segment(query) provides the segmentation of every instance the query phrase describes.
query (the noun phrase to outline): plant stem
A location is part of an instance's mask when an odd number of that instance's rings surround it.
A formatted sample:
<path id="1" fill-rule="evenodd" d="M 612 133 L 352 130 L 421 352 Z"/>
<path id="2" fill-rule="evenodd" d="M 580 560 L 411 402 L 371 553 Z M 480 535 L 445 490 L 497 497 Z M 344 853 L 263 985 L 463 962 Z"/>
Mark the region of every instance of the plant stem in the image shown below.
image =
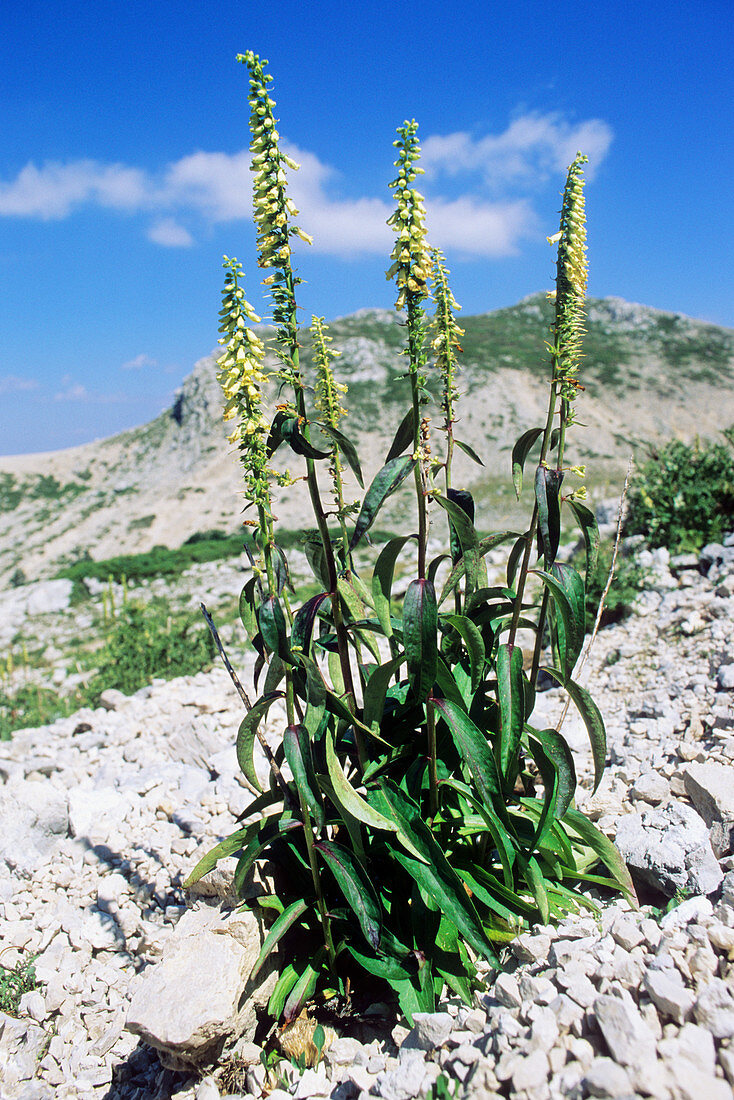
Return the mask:
<path id="1" fill-rule="evenodd" d="M 304 834 L 312 877 L 324 937 L 324 941 L 329 961 L 329 967 L 333 978 L 337 980 L 336 965 L 336 957 L 333 940 L 330 921 L 324 900 L 320 873 L 314 845 L 313 830 L 309 811 L 299 788 L 299 795 L 304 827 Z"/>
<path id="2" fill-rule="evenodd" d="M 428 698 L 426 708 L 429 763 L 429 795 L 430 815 L 431 819 L 435 818 L 438 811 L 437 751 L 436 738 L 436 727 L 434 703 L 432 693 Z"/>
<path id="3" fill-rule="evenodd" d="M 416 490 L 418 517 L 418 579 L 425 578 L 427 536 L 427 515 L 421 459 L 421 397 L 419 389 L 419 369 L 422 350 L 422 334 L 420 301 L 414 293 L 408 291 L 407 300 L 408 353 L 413 413 L 413 455 L 417 456 L 414 471 Z"/>

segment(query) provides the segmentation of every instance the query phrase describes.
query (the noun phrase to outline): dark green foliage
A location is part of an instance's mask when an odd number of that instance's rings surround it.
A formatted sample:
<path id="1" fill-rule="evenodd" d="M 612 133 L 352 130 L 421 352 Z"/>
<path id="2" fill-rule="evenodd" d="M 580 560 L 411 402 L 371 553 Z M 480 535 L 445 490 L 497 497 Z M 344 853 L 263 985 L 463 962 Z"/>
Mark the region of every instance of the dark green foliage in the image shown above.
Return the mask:
<path id="1" fill-rule="evenodd" d="M 0 1012 L 15 1017 L 19 1016 L 20 1002 L 23 995 L 36 989 L 38 985 L 32 960 L 21 961 L 13 968 L 7 968 L 0 963 Z"/>
<path id="2" fill-rule="evenodd" d="M 9 740 L 16 729 L 34 728 L 49 724 L 58 718 L 67 716 L 85 704 L 88 699 L 83 691 L 77 691 L 72 696 L 62 697 L 56 690 L 33 683 L 26 683 L 13 690 L 0 685 L 0 740 Z"/>
<path id="3" fill-rule="evenodd" d="M 614 576 L 605 600 L 600 623 L 602 627 L 621 621 L 631 613 L 638 598 L 647 586 L 649 573 L 639 563 L 635 553 L 627 554 L 620 552 L 617 556 L 614 569 Z M 610 539 L 600 546 L 597 564 L 589 579 L 586 592 L 586 629 L 589 633 L 593 628 L 602 594 L 606 585 L 611 567 L 613 548 L 613 544 Z"/>
<path id="4" fill-rule="evenodd" d="M 728 444 L 696 441 L 689 445 L 675 439 L 652 454 L 637 472 L 629 496 L 629 505 L 625 528 L 626 534 L 642 534 L 651 547 L 666 546 L 673 552 L 699 549 L 708 542 L 717 541 L 734 526 L 734 456 L 732 428 L 725 435 Z"/>
<path id="5" fill-rule="evenodd" d="M 95 698 L 105 688 L 116 688 L 131 695 L 156 677 L 169 678 L 197 673 L 212 662 L 215 652 L 214 644 L 209 632 L 196 615 L 177 620 L 169 615 L 166 606 L 153 602 L 147 605 L 128 604 L 119 612 L 112 625 L 104 645 L 98 655 L 98 670 L 88 686 L 89 698 Z"/>

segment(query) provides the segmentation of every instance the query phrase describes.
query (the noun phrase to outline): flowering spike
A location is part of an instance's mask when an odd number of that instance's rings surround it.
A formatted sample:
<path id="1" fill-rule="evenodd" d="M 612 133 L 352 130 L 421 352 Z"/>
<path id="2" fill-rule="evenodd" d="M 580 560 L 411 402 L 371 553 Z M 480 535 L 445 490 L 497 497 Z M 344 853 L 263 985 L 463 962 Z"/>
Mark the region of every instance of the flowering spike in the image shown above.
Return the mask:
<path id="1" fill-rule="evenodd" d="M 236 425 L 229 437 L 230 442 L 238 446 L 245 475 L 245 498 L 262 509 L 265 516 L 271 519 L 267 446 L 269 426 L 262 412 L 262 388 L 268 377 L 264 370 L 265 348 L 258 336 L 245 322 L 258 323 L 260 319 L 246 300 L 241 286 L 242 266 L 235 258 L 224 257 L 223 266 L 226 272 L 219 332 L 223 334 L 218 342 L 225 348 L 217 360 L 219 370 L 217 376 L 225 397 L 224 420 L 236 420 Z"/>
<path id="2" fill-rule="evenodd" d="M 431 265 L 428 245 L 426 241 L 425 210 L 422 194 L 410 185 L 423 170 L 416 163 L 421 155 L 417 135 L 418 126 L 414 119 L 404 123 L 397 131 L 399 139 L 394 143 L 398 149 L 398 158 L 394 163 L 398 170 L 396 179 L 388 185 L 396 191 L 397 208 L 388 221 L 396 233 L 396 244 L 391 254 L 392 264 L 387 273 L 387 279 L 397 278 L 398 296 L 395 309 L 403 309 L 409 292 L 420 302 L 429 296 L 427 280 Z"/>
<path id="3" fill-rule="evenodd" d="M 434 247 L 431 251 L 433 294 L 436 304 L 436 309 L 430 325 L 433 336 L 431 344 L 443 382 L 443 393 L 442 404 L 445 418 L 444 429 L 451 434 L 454 418 L 454 404 L 459 395 L 455 382 L 455 375 L 458 369 L 457 351 L 461 352 L 460 338 L 464 335 L 464 331 L 456 322 L 454 313 L 461 309 L 454 297 L 448 282 L 449 271 L 445 265 L 445 259 L 440 249 Z"/>
<path id="4" fill-rule="evenodd" d="M 589 158 L 578 152 L 568 171 L 563 197 L 559 233 L 548 240 L 552 243 L 558 242 L 557 274 L 555 302 L 555 341 L 558 360 L 558 377 L 563 380 L 562 395 L 568 401 L 573 400 L 577 388 L 572 377 L 576 374 L 581 357 L 581 345 L 584 332 L 584 305 L 587 285 L 588 269 L 586 254 L 586 232 L 582 166 Z"/>

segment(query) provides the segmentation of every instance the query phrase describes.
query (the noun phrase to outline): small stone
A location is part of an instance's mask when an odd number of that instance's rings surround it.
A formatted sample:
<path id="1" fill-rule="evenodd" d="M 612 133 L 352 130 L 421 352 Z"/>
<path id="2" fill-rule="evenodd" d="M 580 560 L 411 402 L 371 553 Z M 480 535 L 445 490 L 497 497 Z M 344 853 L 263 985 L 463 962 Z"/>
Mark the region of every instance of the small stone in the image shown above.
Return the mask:
<path id="1" fill-rule="evenodd" d="M 583 1081 L 585 1088 L 590 1096 L 606 1098 L 614 1098 L 628 1096 L 632 1091 L 631 1079 L 625 1069 L 610 1058 L 604 1057 L 595 1060 L 586 1073 Z"/>
<path id="2" fill-rule="evenodd" d="M 630 799 L 642 801 L 651 805 L 658 805 L 670 798 L 670 786 L 666 778 L 657 772 L 651 771 L 642 774 L 634 783 L 629 792 Z"/>
<path id="3" fill-rule="evenodd" d="M 695 998 L 694 994 L 683 986 L 682 982 L 677 982 L 664 971 L 656 970 L 649 970 L 645 976 L 644 983 L 645 989 L 658 1010 L 678 1023 L 682 1023 L 692 1015 Z"/>
<path id="4" fill-rule="evenodd" d="M 445 1012 L 435 1013 L 413 1013 L 414 1027 L 406 1038 L 401 1049 L 415 1049 L 425 1051 L 432 1051 L 442 1046 L 448 1038 L 454 1023 L 452 1016 Z"/>
<path id="5" fill-rule="evenodd" d="M 515 976 L 506 972 L 503 972 L 498 975 L 494 985 L 494 996 L 498 1002 L 508 1008 L 519 1008 L 522 1003 L 522 999 L 519 989 L 518 982 Z"/>
<path id="6" fill-rule="evenodd" d="M 610 995 L 601 995 L 595 1001 L 593 1011 L 602 1034 L 614 1059 L 624 1065 L 637 1069 L 655 1059 L 655 1038 L 632 1002 Z"/>
<path id="7" fill-rule="evenodd" d="M 715 978 L 702 988 L 695 1005 L 694 1012 L 696 1020 L 700 1025 L 710 1031 L 715 1038 L 722 1039 L 734 1036 L 734 996 L 728 986 L 723 980 Z"/>
<path id="8" fill-rule="evenodd" d="M 734 846 L 734 764 L 721 764 L 713 762 L 691 763 L 684 771 L 684 781 L 687 792 L 695 808 L 709 827 L 712 847 L 718 858 L 732 853 Z M 728 666 L 734 670 L 734 665 Z"/>
<path id="9" fill-rule="evenodd" d="M 532 963 L 546 960 L 551 946 L 551 937 L 544 934 L 521 933 L 510 945 L 511 951 L 520 961 Z"/>
<path id="10" fill-rule="evenodd" d="M 220 1092 L 215 1079 L 211 1076 L 207 1076 L 200 1081 L 196 1089 L 196 1100 L 219 1100 L 220 1096 Z"/>
<path id="11" fill-rule="evenodd" d="M 524 1091 L 531 1092 L 540 1088 L 547 1080 L 550 1071 L 550 1067 L 547 1056 L 543 1051 L 537 1050 L 524 1057 L 519 1057 L 519 1063 L 514 1070 L 512 1077 L 513 1086 L 516 1091 Z"/>
<path id="12" fill-rule="evenodd" d="M 623 917 L 614 922 L 612 929 L 612 935 L 615 941 L 626 951 L 631 951 L 640 944 L 643 943 L 645 938 L 643 932 L 637 924 L 628 918 Z"/>

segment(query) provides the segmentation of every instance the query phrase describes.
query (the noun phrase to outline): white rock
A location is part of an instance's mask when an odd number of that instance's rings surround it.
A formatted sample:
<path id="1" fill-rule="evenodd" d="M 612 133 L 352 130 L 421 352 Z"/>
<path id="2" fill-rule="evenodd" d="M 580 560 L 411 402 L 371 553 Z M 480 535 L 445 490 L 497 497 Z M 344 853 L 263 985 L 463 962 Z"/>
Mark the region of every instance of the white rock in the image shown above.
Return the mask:
<path id="1" fill-rule="evenodd" d="M 443 1045 L 451 1032 L 454 1022 L 453 1017 L 446 1012 L 428 1013 L 417 1012 L 413 1014 L 414 1027 L 406 1038 L 402 1049 L 416 1049 L 424 1051 L 435 1050 Z"/>
<path id="2" fill-rule="evenodd" d="M 684 770 L 684 781 L 687 792 L 694 806 L 710 829 L 712 848 L 718 858 L 732 853 L 734 844 L 734 764 L 721 764 L 712 762 L 690 764 Z"/>
<path id="3" fill-rule="evenodd" d="M 649 970 L 645 976 L 644 983 L 645 989 L 658 1010 L 678 1023 L 682 1023 L 692 1015 L 695 998 L 694 994 L 685 988 L 681 980 L 677 981 L 666 972 L 658 970 Z"/>
<path id="4" fill-rule="evenodd" d="M 703 1027 L 709 1030 L 715 1038 L 722 1039 L 734 1036 L 734 995 L 731 990 L 723 980 L 714 978 L 702 988 L 695 1005 L 694 1014 L 697 1022 Z"/>
<path id="5" fill-rule="evenodd" d="M 604 1057 L 595 1060 L 587 1071 L 584 1080 L 584 1086 L 590 1096 L 606 1098 L 615 1098 L 629 1095 L 632 1090 L 630 1078 L 625 1069 L 610 1058 Z"/>
<path id="6" fill-rule="evenodd" d="M 638 1069 L 656 1058 L 655 1037 L 643 1020 L 634 1004 L 620 998 L 608 995 L 601 995 L 594 1002 L 593 1009 L 597 1022 L 614 1059 L 623 1065 Z"/>
<path id="7" fill-rule="evenodd" d="M 616 844 L 631 869 L 656 888 L 672 896 L 680 888 L 696 894 L 710 894 L 720 885 L 723 876 L 712 851 L 707 826 L 693 808 L 682 803 L 673 802 L 662 808 L 652 808 L 644 812 L 625 815 L 620 821 L 616 837 Z"/>

